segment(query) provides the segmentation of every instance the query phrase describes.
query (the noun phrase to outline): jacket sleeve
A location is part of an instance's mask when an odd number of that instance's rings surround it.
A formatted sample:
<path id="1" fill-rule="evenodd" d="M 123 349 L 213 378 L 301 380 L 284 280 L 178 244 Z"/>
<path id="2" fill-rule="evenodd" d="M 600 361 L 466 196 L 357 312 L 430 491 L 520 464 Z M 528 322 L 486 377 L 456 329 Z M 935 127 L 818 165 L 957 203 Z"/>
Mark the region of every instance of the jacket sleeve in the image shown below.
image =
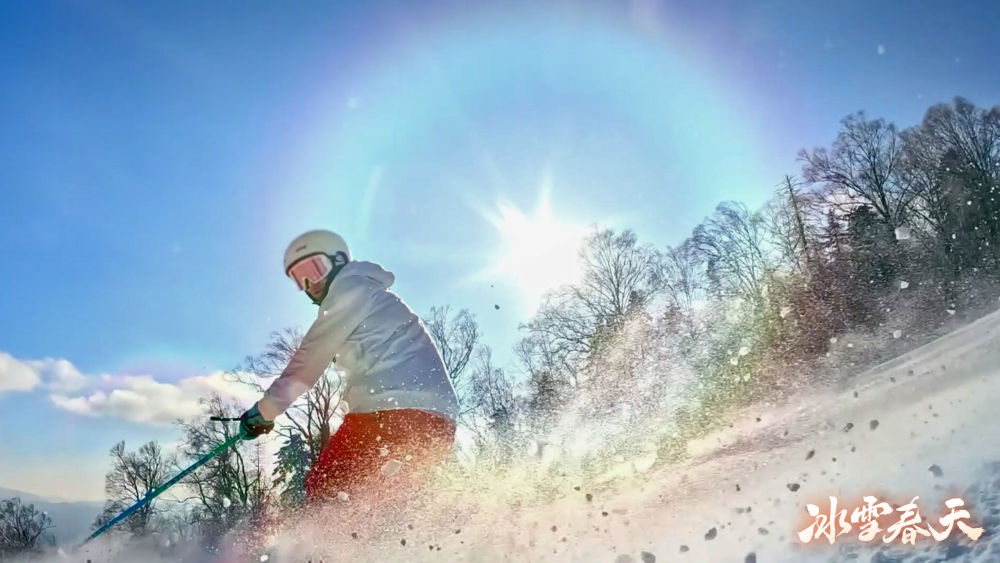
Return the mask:
<path id="1" fill-rule="evenodd" d="M 336 288 L 336 294 L 331 294 L 328 305 L 320 311 L 319 316 L 304 336 L 300 345 L 281 374 L 271 385 L 258 403 L 258 408 L 265 419 L 273 420 L 316 383 L 339 352 L 347 338 L 360 324 L 365 317 L 372 292 L 372 281 L 354 278 L 349 286 L 340 283 Z"/>

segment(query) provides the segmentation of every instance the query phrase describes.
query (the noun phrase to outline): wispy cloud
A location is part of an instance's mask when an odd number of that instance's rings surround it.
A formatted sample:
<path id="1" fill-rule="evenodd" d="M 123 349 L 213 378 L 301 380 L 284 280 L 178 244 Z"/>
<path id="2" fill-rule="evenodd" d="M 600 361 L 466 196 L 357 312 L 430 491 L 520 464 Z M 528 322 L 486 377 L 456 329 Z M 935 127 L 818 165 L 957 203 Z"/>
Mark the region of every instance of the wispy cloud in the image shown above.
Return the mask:
<path id="1" fill-rule="evenodd" d="M 192 376 L 172 382 L 159 381 L 150 375 L 118 375 L 112 374 L 84 375 L 66 359 L 20 360 L 0 351 L 0 393 L 7 391 L 46 391 L 54 407 L 82 416 L 101 417 L 113 417 L 137 423 L 160 425 L 169 424 L 180 418 L 190 418 L 203 413 L 202 400 L 215 393 L 248 405 L 258 398 L 258 393 L 241 384 L 231 381 L 221 372 Z"/>

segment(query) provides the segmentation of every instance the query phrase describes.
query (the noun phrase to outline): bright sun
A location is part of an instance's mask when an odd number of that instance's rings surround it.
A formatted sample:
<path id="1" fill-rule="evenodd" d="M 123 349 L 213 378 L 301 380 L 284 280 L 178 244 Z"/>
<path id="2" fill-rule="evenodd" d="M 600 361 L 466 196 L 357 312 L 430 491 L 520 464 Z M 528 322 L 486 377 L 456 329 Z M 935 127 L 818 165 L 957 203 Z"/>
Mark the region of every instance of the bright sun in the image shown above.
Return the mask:
<path id="1" fill-rule="evenodd" d="M 579 275 L 578 251 L 586 234 L 586 229 L 556 220 L 551 214 L 547 190 L 543 190 L 538 206 L 530 216 L 510 203 L 498 203 L 497 215 L 487 216 L 501 236 L 502 247 L 489 272 L 514 281 L 532 305 L 537 304 L 548 291 L 577 280 Z"/>

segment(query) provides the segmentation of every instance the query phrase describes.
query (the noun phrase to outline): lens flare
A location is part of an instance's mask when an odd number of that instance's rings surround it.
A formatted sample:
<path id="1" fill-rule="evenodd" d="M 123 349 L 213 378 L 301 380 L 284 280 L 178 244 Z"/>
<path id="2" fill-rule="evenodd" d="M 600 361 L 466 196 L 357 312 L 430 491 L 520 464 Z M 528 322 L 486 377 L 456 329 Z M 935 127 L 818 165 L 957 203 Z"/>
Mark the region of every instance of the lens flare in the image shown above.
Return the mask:
<path id="1" fill-rule="evenodd" d="M 552 215 L 548 190 L 543 188 L 537 208 L 529 214 L 508 201 L 499 203 L 495 214 L 487 217 L 496 229 L 501 239 L 501 246 L 488 273 L 511 280 L 522 292 L 526 301 L 537 305 L 547 292 L 578 280 L 580 272 L 578 254 L 587 229 L 561 220 Z"/>

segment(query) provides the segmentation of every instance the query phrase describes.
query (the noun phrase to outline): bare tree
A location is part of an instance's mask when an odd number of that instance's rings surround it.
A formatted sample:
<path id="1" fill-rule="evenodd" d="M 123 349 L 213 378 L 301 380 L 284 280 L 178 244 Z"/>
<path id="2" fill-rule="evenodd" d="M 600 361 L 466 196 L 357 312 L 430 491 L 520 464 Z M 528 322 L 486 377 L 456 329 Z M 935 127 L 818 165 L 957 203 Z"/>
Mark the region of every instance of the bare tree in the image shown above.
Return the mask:
<path id="1" fill-rule="evenodd" d="M 804 190 L 791 176 L 786 176 L 781 185 L 776 189 L 774 197 L 766 204 L 762 212 L 770 241 L 777 252 L 780 263 L 789 267 L 801 275 L 809 275 L 809 265 L 815 256 L 815 242 L 819 234 L 822 215 L 820 211 L 822 207 L 816 193 Z"/>
<path id="2" fill-rule="evenodd" d="M 553 349 L 552 339 L 541 333 L 534 332 L 519 341 L 515 347 L 515 353 L 519 363 L 527 377 L 528 396 L 526 402 L 527 414 L 533 423 L 544 427 L 555 414 L 568 395 L 570 390 L 579 384 L 578 373 L 574 368 L 566 366 L 566 361 L 561 352 Z"/>
<path id="3" fill-rule="evenodd" d="M 956 152 L 960 162 L 967 163 L 982 183 L 981 188 L 988 190 L 1000 180 L 1000 105 L 988 110 L 976 107 L 973 103 L 961 97 L 957 97 L 952 104 L 939 104 L 929 109 L 922 124 L 926 134 L 938 141 L 940 145 L 948 147 Z"/>
<path id="4" fill-rule="evenodd" d="M 534 317 L 526 324 L 520 326 L 529 333 L 517 346 L 517 355 L 529 376 L 544 373 L 549 377 L 576 386 L 579 382 L 580 372 L 595 351 L 601 326 L 586 304 L 577 298 L 575 290 L 565 289 L 547 297 Z"/>
<path id="5" fill-rule="evenodd" d="M 474 412 L 477 424 L 472 425 L 475 441 L 481 454 L 492 454 L 496 461 L 509 460 L 513 450 L 518 411 L 512 382 L 503 369 L 493 364 L 491 351 L 485 347 L 478 350 L 472 380 L 472 387 L 478 399 Z"/>
<path id="6" fill-rule="evenodd" d="M 460 408 L 460 418 L 476 407 L 476 400 L 471 379 L 465 371 L 479 344 L 481 336 L 475 316 L 463 309 L 454 315 L 450 315 L 450 307 L 432 307 L 423 321 L 443 360 L 449 376 L 456 391 Z"/>
<path id="7" fill-rule="evenodd" d="M 694 243 L 691 239 L 687 239 L 675 247 L 669 247 L 663 252 L 660 264 L 661 270 L 659 275 L 666 295 L 671 305 L 683 313 L 688 318 L 692 317 L 695 303 L 704 285 L 703 272 L 703 264 Z"/>
<path id="8" fill-rule="evenodd" d="M 259 522 L 266 517 L 270 499 L 270 485 L 262 465 L 262 438 L 251 442 L 241 442 L 221 452 L 182 481 L 191 494 L 183 502 L 194 500 L 197 504 L 193 511 L 201 527 L 206 540 L 212 542 L 244 520 Z M 218 445 L 232 438 L 237 430 L 234 425 L 216 423 L 202 417 L 199 421 L 178 423 L 185 436 L 180 453 L 188 461 L 194 461 Z M 217 394 L 213 394 L 206 402 L 208 416 L 227 417 L 237 416 L 242 410 L 241 406 L 224 400 Z"/>
<path id="9" fill-rule="evenodd" d="M 921 222 L 942 237 L 952 216 L 953 198 L 949 193 L 948 181 L 944 168 L 947 146 L 942 143 L 924 127 L 916 126 L 903 131 L 901 135 L 904 155 L 900 168 L 900 173 L 906 183 L 918 194 L 911 209 L 917 224 Z"/>
<path id="10" fill-rule="evenodd" d="M 276 427 L 276 434 L 285 440 L 278 452 L 273 477 L 273 485 L 281 488 L 279 499 L 287 505 L 300 505 L 304 500 L 305 477 L 311 466 L 329 442 L 333 430 L 345 413 L 341 403 L 344 385 L 343 377 L 336 369 L 335 364 L 331 364 L 313 387 L 286 409 L 281 424 Z M 271 334 L 263 352 L 255 356 L 247 356 L 242 365 L 228 374 L 230 378 L 255 390 L 262 393 L 272 380 L 280 375 L 289 364 L 303 337 L 301 332 L 291 327 Z"/>
<path id="11" fill-rule="evenodd" d="M 339 408 L 344 383 L 341 375 L 332 364 L 314 386 L 284 412 L 287 422 L 278 428 L 278 432 L 288 439 L 293 435 L 299 435 L 309 450 L 311 459 L 316 459 L 330 439 L 332 424 L 343 415 Z M 262 393 L 270 381 L 279 376 L 287 366 L 301 342 L 303 335 L 297 329 L 287 328 L 282 331 L 273 332 L 261 355 L 245 357 L 244 364 L 229 374 L 231 378 Z"/>
<path id="12" fill-rule="evenodd" d="M 842 127 L 830 151 L 820 147 L 811 152 L 804 150 L 799 153 L 799 157 L 805 164 L 803 169 L 804 177 L 808 182 L 823 183 L 835 192 L 842 192 L 853 202 L 859 201 L 871 206 L 882 220 L 892 229 L 903 224 L 907 221 L 907 213 L 917 193 L 901 180 L 899 168 L 902 156 L 902 143 L 894 125 L 882 119 L 868 120 L 862 111 L 842 119 Z"/>
<path id="13" fill-rule="evenodd" d="M 16 555 L 37 550 L 42 545 L 47 544 L 52 545 L 54 541 L 48 530 L 53 528 L 52 522 L 48 515 L 35 509 L 33 504 L 26 505 L 22 504 L 20 498 L 17 497 L 0 501 L 0 557 L 12 557 Z"/>
<path id="14" fill-rule="evenodd" d="M 579 253 L 582 267 L 582 281 L 576 286 L 571 286 L 572 293 L 583 305 L 599 326 L 613 327 L 620 326 L 628 313 L 637 307 L 641 307 L 658 290 L 656 272 L 658 254 L 650 245 L 639 245 L 636 234 L 629 229 L 617 234 L 609 229 L 593 232 Z"/>
<path id="15" fill-rule="evenodd" d="M 163 453 L 159 444 L 152 441 L 145 444 L 135 451 L 127 451 L 124 440 L 116 444 L 110 451 L 112 465 L 105 478 L 105 491 L 107 499 L 103 512 L 93 524 L 96 529 L 132 505 L 142 500 L 147 494 L 166 480 L 171 462 Z M 153 518 L 160 512 L 157 500 L 153 500 L 131 514 L 123 523 L 131 533 L 137 536 L 143 536 L 152 532 Z"/>
<path id="16" fill-rule="evenodd" d="M 957 230 L 980 231 L 987 237 L 987 253 L 993 256 L 994 264 L 1000 264 L 1000 201 L 995 194 L 1000 188 L 1000 105 L 989 110 L 979 108 L 964 98 L 957 97 L 952 104 L 939 104 L 929 109 L 920 125 L 908 131 L 905 137 L 908 177 L 913 179 L 925 204 L 926 218 L 946 237 Z M 973 255 L 982 254 L 977 241 L 971 250 Z M 954 244 L 944 239 L 946 247 Z"/>
<path id="17" fill-rule="evenodd" d="M 695 229 L 692 242 L 698 254 L 705 263 L 708 277 L 719 290 L 742 297 L 756 303 L 761 302 L 765 294 L 767 275 L 771 267 L 767 258 L 766 237 L 763 218 L 760 213 L 751 213 L 743 203 L 725 202 L 718 205 L 714 213 Z"/>
<path id="18" fill-rule="evenodd" d="M 649 299 L 661 289 L 659 255 L 651 246 L 639 244 L 635 234 L 628 230 L 619 233 L 606 229 L 590 234 L 580 252 L 582 275 L 580 282 L 562 288 L 550 294 L 533 319 L 523 327 L 532 335 L 520 345 L 519 354 L 523 365 L 530 369 L 544 365 L 544 378 L 578 384 L 581 371 L 604 344 L 612 341 L 616 332 L 621 329 L 630 314 L 643 309 Z M 537 377 L 543 372 L 530 371 Z"/>

